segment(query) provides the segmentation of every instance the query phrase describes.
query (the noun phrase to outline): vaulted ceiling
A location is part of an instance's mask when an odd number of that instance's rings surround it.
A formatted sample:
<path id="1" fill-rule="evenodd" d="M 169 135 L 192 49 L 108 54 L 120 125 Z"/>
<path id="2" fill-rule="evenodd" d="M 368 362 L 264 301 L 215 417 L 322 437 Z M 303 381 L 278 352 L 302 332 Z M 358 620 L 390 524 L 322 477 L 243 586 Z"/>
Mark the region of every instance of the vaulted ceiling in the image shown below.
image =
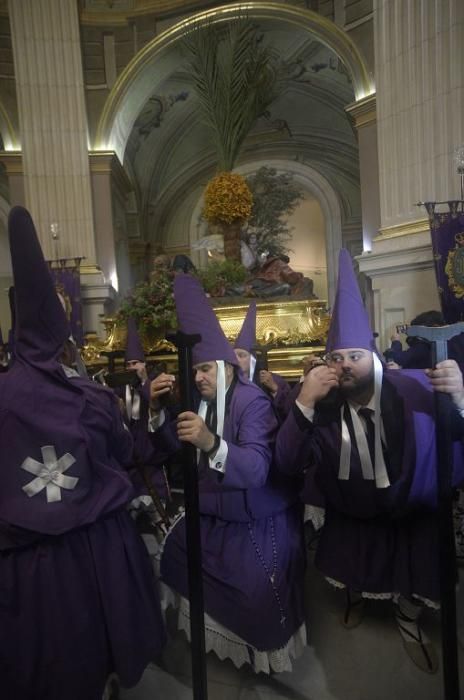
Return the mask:
<path id="1" fill-rule="evenodd" d="M 339 196 L 342 210 L 347 218 L 359 214 L 359 169 L 356 136 L 344 108 L 355 99 L 350 77 L 340 59 L 330 50 L 307 32 L 270 21 L 260 23 L 266 42 L 272 47 L 286 67 L 288 77 L 283 91 L 271 106 L 268 113 L 259 119 L 243 148 L 238 165 L 264 159 L 286 159 L 307 163 L 327 179 Z M 153 74 L 153 91 L 136 120 L 126 147 L 124 162 L 137 185 L 139 209 L 148 228 L 147 237 L 160 237 L 181 200 L 185 201 L 192 192 L 200 190 L 215 171 L 216 157 L 208 130 L 203 123 L 181 51 L 178 47 L 171 51 L 172 71 L 157 83 L 157 75 Z"/>

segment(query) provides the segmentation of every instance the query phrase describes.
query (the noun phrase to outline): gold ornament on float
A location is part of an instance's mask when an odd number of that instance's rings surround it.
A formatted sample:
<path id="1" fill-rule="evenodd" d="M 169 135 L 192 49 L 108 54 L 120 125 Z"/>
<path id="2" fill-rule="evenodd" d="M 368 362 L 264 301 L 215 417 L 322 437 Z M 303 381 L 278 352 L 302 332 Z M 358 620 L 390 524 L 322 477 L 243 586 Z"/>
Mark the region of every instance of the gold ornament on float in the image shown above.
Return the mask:
<path id="1" fill-rule="evenodd" d="M 238 221 L 242 222 L 248 219 L 252 210 L 253 198 L 252 194 L 244 177 L 237 173 L 229 172 L 221 172 L 211 179 L 207 185 L 204 196 L 204 201 L 203 216 L 209 222 L 214 224 L 219 222 L 229 224 Z"/>

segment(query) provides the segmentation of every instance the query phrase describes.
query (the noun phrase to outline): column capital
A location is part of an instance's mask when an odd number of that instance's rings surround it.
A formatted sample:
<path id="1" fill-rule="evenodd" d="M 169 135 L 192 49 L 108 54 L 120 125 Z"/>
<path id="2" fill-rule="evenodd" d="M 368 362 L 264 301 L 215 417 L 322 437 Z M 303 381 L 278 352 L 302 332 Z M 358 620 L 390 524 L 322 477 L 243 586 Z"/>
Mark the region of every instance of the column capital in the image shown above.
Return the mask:
<path id="1" fill-rule="evenodd" d="M 108 174 L 117 187 L 120 192 L 131 192 L 134 188 L 126 172 L 117 155 L 114 151 L 90 151 L 89 155 L 90 171 L 92 175 L 97 174 Z"/>
<path id="2" fill-rule="evenodd" d="M 380 228 L 378 236 L 374 238 L 374 241 L 379 241 L 391 238 L 393 238 L 426 232 L 430 232 L 430 223 L 428 218 L 422 218 L 390 226 Z"/>
<path id="3" fill-rule="evenodd" d="M 345 107 L 345 111 L 353 118 L 356 128 L 358 129 L 365 126 L 376 123 L 377 118 L 376 113 L 376 93 L 372 93 L 371 95 L 352 103 Z"/>

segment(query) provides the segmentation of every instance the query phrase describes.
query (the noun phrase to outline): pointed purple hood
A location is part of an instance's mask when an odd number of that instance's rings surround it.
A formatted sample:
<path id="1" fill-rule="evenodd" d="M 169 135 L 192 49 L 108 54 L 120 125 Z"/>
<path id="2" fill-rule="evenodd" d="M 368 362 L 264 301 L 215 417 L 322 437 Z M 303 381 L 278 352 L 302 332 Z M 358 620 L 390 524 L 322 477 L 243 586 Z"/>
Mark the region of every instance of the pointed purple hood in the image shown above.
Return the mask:
<path id="1" fill-rule="evenodd" d="M 257 314 L 256 301 L 252 301 L 249 306 L 243 323 L 240 331 L 234 343 L 234 348 L 245 350 L 250 353 L 251 353 L 256 344 L 256 316 Z"/>
<path id="2" fill-rule="evenodd" d="M 124 507 L 135 495 L 123 464 L 131 463 L 132 443 L 129 433 L 124 429 L 117 399 L 111 391 L 83 377 L 69 375 L 59 361 L 59 355 L 69 334 L 69 326 L 38 241 L 31 218 L 26 210 L 18 207 L 10 213 L 9 229 L 16 302 L 16 328 L 15 359 L 8 371 L 0 375 L 0 550 L 5 539 L 9 543 L 10 531 L 20 544 L 37 537 L 36 533 L 56 535 L 93 523 L 101 517 Z"/>
<path id="3" fill-rule="evenodd" d="M 341 249 L 339 256 L 339 268 L 337 289 L 326 346 L 328 352 L 341 349 L 354 348 L 360 348 L 376 352 L 375 342 L 366 311 L 361 296 L 357 280 L 354 271 L 351 257 L 346 249 Z"/>
<path id="4" fill-rule="evenodd" d="M 9 237 L 15 292 L 15 307 L 16 311 L 14 344 L 15 342 L 15 356 L 29 364 L 44 368 L 47 364 L 56 360 L 65 341 L 70 336 L 70 328 L 56 291 L 54 283 L 47 264 L 44 258 L 31 216 L 27 210 L 19 206 L 12 209 L 9 216 Z"/>
<path id="5" fill-rule="evenodd" d="M 130 317 L 127 323 L 127 336 L 125 358 L 125 362 L 137 360 L 141 362 L 145 362 L 145 356 L 143 348 L 134 318 Z"/>
<path id="6" fill-rule="evenodd" d="M 239 366 L 234 352 L 223 331 L 198 279 L 187 274 L 177 274 L 174 281 L 174 293 L 179 326 L 180 330 L 188 334 L 201 334 L 201 341 L 193 347 L 193 364 L 222 360 L 234 365 Z"/>

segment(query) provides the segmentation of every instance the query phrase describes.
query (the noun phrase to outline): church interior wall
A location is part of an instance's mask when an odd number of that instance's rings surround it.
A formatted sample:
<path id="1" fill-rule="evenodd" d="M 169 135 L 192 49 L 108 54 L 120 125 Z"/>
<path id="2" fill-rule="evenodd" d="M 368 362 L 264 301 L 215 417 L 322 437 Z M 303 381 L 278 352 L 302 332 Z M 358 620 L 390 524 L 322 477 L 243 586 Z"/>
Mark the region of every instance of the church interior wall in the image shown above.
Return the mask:
<path id="1" fill-rule="evenodd" d="M 380 347 L 382 351 L 389 347 L 391 335 L 396 332 L 396 326 L 407 324 L 420 312 L 431 310 L 441 310 L 436 285 L 434 270 L 430 268 L 416 270 L 409 274 L 404 271 L 389 273 L 376 277 L 374 281 L 374 307 L 376 315 L 380 322 Z M 411 277 L 414 281 L 411 286 Z"/>
<path id="2" fill-rule="evenodd" d="M 314 294 L 321 299 L 327 299 L 328 290 L 327 285 L 327 265 L 325 231 L 325 218 L 321 207 L 317 199 L 309 193 L 306 193 L 304 198 L 295 210 L 288 218 L 288 225 L 291 232 L 291 238 L 288 244 L 290 249 L 289 254 L 291 267 L 297 271 L 312 279 L 314 284 Z"/>
<path id="3" fill-rule="evenodd" d="M 290 4 L 315 11 L 339 26 L 353 39 L 377 85 L 377 120 L 348 136 L 341 116 L 346 100 L 342 93 L 326 100 L 326 112 L 315 110 L 313 100 L 319 74 L 308 63 L 310 89 L 303 84 L 275 103 L 277 117 L 285 104 L 296 117 L 295 127 L 296 139 L 286 138 L 262 122 L 247 143 L 242 163 L 258 157 L 295 157 L 299 164 L 315 166 L 329 180 L 340 201 L 342 238 L 353 254 L 368 256 L 370 247 L 380 262 L 378 269 L 367 272 L 371 263 L 360 261 L 360 268 L 372 276 L 373 288 L 380 285 L 388 308 L 388 295 L 394 293 L 389 284 L 376 283 L 376 276 L 392 274 L 391 261 L 378 244 L 383 234 L 419 219 L 424 232 L 427 228 L 424 214 L 413 205 L 419 199 L 457 196 L 459 185 L 452 160 L 452 149 L 464 141 L 464 126 L 460 116 L 464 89 L 462 51 L 463 5 L 457 0 L 450 0 L 449 13 L 442 4 L 392 2 L 363 0 L 295 0 Z M 142 143 L 143 158 L 125 157 L 125 165 L 138 196 L 138 227 L 132 227 L 141 242 L 173 252 L 187 252 L 192 239 L 199 235 L 190 222 L 200 193 L 212 171 L 206 136 L 199 137 L 205 144 L 204 151 L 193 146 L 201 128 L 189 139 L 189 128 L 193 129 L 193 99 L 189 97 L 190 120 L 181 115 L 185 105 L 175 104 L 158 131 Z M 217 4 L 208 0 L 163 2 L 163 11 L 133 15 L 121 10 L 123 5 L 80 0 L 80 39 L 87 113 L 89 148 L 94 146 L 99 121 L 112 87 L 133 58 L 154 38 L 193 13 Z M 0 102 L 13 133 L 20 133 L 10 25 L 6 3 L 0 3 Z M 168 89 L 182 90 L 186 83 L 175 68 L 180 58 L 175 51 L 160 55 L 138 86 L 148 95 L 159 88 L 160 96 L 168 97 Z M 119 210 L 101 241 L 97 241 L 97 254 L 105 268 L 105 235 L 111 237 L 118 259 L 120 289 L 134 281 L 123 261 L 127 253 L 125 213 Z M 424 281 L 418 271 L 410 268 L 403 291 L 411 300 L 411 315 L 423 310 L 421 289 Z M 143 99 L 127 111 L 125 106 L 114 134 L 121 145 L 143 106 Z M 412 244 L 397 238 L 397 257 L 407 256 Z M 326 125 L 330 125 L 332 142 L 325 152 L 320 145 L 328 136 Z M 332 75 L 340 77 L 347 68 L 339 60 Z M 147 192 L 144 174 L 151 166 L 153 177 Z M 17 189 L 14 175 L 10 177 L 10 194 Z M 381 332 L 388 335 L 387 313 L 381 316 L 386 325 Z M 172 120 L 171 132 L 161 130 Z M 378 310 L 375 325 L 382 325 Z M 300 40 L 295 29 L 295 47 Z M 378 135 L 379 165 L 376 161 Z M 301 110 L 301 99 L 307 102 Z"/>
<path id="4" fill-rule="evenodd" d="M 424 209 L 417 206 L 418 201 L 448 200 L 459 197 L 459 180 L 453 160 L 453 150 L 464 142 L 464 123 L 461 117 L 464 100 L 464 67 L 463 54 L 464 4 L 458 0 L 451 0 L 446 3 L 408 3 L 379 0 L 375 5 L 374 21 L 377 103 L 377 126 L 379 163 L 378 174 L 380 198 L 380 235 L 373 239 L 372 258 L 365 254 L 360 260 L 360 266 L 371 278 L 374 289 L 378 289 L 375 306 L 375 325 L 386 339 L 391 327 L 386 310 L 397 306 L 393 301 L 396 285 L 390 283 L 395 266 L 403 259 L 403 270 L 396 281 L 408 305 L 405 314 L 408 318 L 438 305 L 428 222 Z M 390 247 L 394 245 L 396 252 L 393 258 Z M 421 267 L 427 264 L 427 274 Z"/>

